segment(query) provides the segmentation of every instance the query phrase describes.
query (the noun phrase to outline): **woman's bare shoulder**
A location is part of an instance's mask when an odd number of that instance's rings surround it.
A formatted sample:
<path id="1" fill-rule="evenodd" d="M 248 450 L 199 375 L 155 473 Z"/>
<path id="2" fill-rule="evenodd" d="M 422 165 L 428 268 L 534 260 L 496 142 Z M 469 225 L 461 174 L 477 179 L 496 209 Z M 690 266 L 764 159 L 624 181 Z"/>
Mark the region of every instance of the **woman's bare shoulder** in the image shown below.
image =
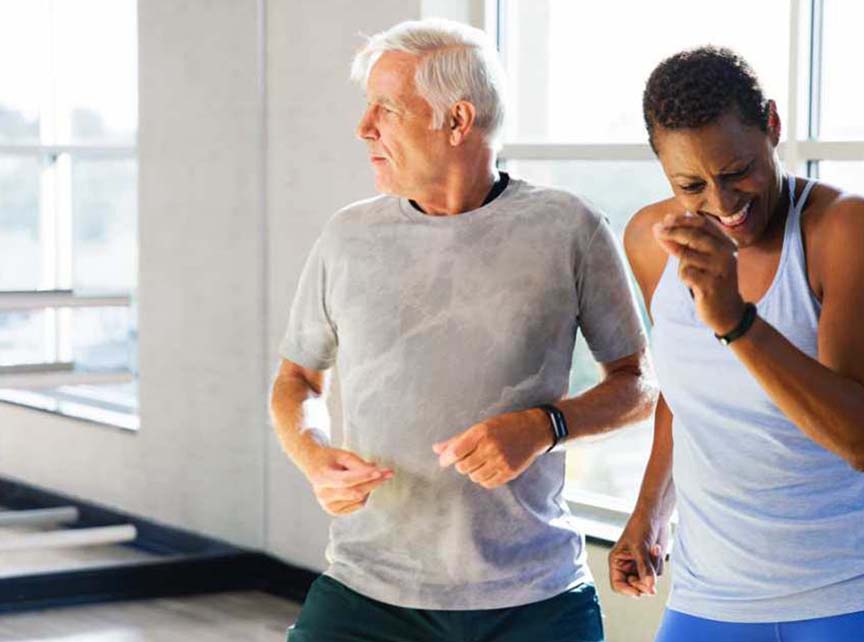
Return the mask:
<path id="1" fill-rule="evenodd" d="M 812 287 L 821 301 L 824 280 L 838 270 L 842 271 L 850 258 L 847 254 L 853 255 L 860 253 L 860 245 L 864 237 L 864 196 L 844 191 L 837 187 L 823 183 L 818 183 L 813 190 L 804 211 L 801 223 L 805 242 L 809 275 Z"/>
<path id="2" fill-rule="evenodd" d="M 653 241 L 653 235 L 652 228 L 654 224 L 659 222 L 668 214 L 674 214 L 683 213 L 684 210 L 673 197 L 647 205 L 636 212 L 627 224 L 625 231 L 625 243 L 628 237 L 634 243 L 642 243 L 648 240 L 652 240 L 651 246 L 656 245 Z"/>
<path id="3" fill-rule="evenodd" d="M 678 214 L 684 211 L 673 197 L 645 206 L 635 213 L 626 226 L 624 234 L 624 244 L 627 257 L 646 304 L 650 309 L 650 301 L 665 267 L 668 256 L 654 237 L 652 226 L 662 221 L 667 214 Z"/>

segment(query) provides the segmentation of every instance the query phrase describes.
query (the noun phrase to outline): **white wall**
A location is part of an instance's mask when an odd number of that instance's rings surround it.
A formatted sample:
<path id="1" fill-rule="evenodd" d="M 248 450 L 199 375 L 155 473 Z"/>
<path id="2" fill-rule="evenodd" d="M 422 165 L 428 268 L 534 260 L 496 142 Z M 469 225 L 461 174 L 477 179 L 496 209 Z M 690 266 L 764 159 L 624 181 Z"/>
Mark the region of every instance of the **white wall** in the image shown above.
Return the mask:
<path id="1" fill-rule="evenodd" d="M 139 434 L 64 419 L 0 404 L 0 474 L 255 547 L 263 544 L 265 426 L 262 255 L 261 160 L 261 101 L 258 89 L 258 6 L 254 0 L 210 2 L 203 1 L 141 0 L 139 6 L 140 185 L 140 372 L 141 428 Z"/>

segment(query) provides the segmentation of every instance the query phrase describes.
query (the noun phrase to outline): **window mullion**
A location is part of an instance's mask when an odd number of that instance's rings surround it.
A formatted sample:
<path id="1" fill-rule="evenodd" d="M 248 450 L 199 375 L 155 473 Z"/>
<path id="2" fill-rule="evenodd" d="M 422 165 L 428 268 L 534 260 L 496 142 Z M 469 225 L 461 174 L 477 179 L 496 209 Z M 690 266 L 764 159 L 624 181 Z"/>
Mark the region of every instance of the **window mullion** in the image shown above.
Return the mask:
<path id="1" fill-rule="evenodd" d="M 818 140 L 820 136 L 821 108 L 821 91 L 822 87 L 821 76 L 822 60 L 823 20 L 824 8 L 822 0 L 810 0 L 811 21 L 810 48 L 809 101 L 808 136 L 812 140 Z"/>
<path id="2" fill-rule="evenodd" d="M 801 17 L 802 3 L 809 0 L 792 0 L 790 6 L 789 26 L 788 77 L 786 140 L 783 149 L 783 161 L 789 171 L 795 173 L 799 171 L 800 160 L 798 147 L 799 139 L 798 123 L 799 119 L 799 110 L 804 106 L 800 104 L 799 89 L 799 62 L 802 49 Z"/>
<path id="3" fill-rule="evenodd" d="M 59 150 L 51 152 L 51 179 L 46 196 L 51 204 L 50 216 L 53 224 L 51 250 L 53 257 L 51 289 L 71 289 L 72 283 L 71 159 L 70 154 Z M 48 103 L 44 109 L 48 111 L 47 128 L 41 144 L 55 146 L 65 144 L 71 140 L 69 131 L 68 106 L 64 101 L 66 94 L 60 87 L 60 65 L 58 43 L 62 27 L 56 8 L 56 0 L 50 0 L 48 22 L 50 32 L 50 87 Z M 61 308 L 48 311 L 50 339 L 53 349 L 51 361 L 71 361 L 71 310 Z"/>
<path id="4" fill-rule="evenodd" d="M 40 187 L 39 210 L 40 214 L 39 231 L 39 242 L 41 254 L 41 271 L 39 289 L 50 290 L 58 289 L 56 279 L 57 275 L 56 204 L 56 157 L 49 155 L 44 158 L 40 176 Z M 47 309 L 44 314 L 43 337 L 42 343 L 45 347 L 42 357 L 44 361 L 57 361 L 56 328 L 56 311 Z"/>
<path id="5" fill-rule="evenodd" d="M 56 163 L 55 197 L 56 201 L 55 211 L 56 221 L 56 249 L 57 253 L 56 270 L 56 284 L 58 289 L 72 289 L 73 281 L 73 255 L 71 166 L 72 160 L 70 154 L 61 154 Z M 71 361 L 71 335 L 72 311 L 68 308 L 61 308 L 56 311 L 57 319 L 55 340 L 56 346 L 56 359 L 60 361 Z"/>

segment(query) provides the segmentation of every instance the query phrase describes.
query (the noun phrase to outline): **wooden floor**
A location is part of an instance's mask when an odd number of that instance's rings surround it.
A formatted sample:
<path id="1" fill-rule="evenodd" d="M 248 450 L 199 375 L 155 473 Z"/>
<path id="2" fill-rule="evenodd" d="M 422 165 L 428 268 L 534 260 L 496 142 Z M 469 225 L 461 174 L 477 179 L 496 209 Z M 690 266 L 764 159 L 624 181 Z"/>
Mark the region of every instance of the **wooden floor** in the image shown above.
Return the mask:
<path id="1" fill-rule="evenodd" d="M 287 627 L 293 622 L 299 612 L 299 605 L 267 594 L 258 592 L 238 592 L 186 597 L 109 603 L 97 605 L 60 608 L 0 616 L 0 642 L 259 642 L 279 642 L 285 640 Z"/>
<path id="2" fill-rule="evenodd" d="M 0 615 L 0 642 L 280 642 L 285 640 L 287 627 L 293 622 L 299 612 L 298 604 L 260 592 L 236 592 L 173 598 L 118 602 Z M 0 579 L 40 572 L 80 569 L 114 563 L 152 559 L 156 557 L 127 545 L 102 545 L 85 547 L 51 548 L 0 552 Z M 0 539 L 55 529 L 59 527 L 8 526 L 0 528 Z"/>

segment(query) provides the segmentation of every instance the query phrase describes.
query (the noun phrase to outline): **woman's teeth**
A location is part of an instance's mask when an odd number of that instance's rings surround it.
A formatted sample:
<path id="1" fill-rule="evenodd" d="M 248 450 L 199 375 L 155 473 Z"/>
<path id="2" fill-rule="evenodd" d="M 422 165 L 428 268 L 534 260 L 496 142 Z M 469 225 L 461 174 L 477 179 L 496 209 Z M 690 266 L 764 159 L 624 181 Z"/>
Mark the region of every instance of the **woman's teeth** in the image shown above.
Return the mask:
<path id="1" fill-rule="evenodd" d="M 731 216 L 725 217 L 719 217 L 721 224 L 727 227 L 736 227 L 744 223 L 748 217 L 752 201 L 750 201 L 740 210 Z"/>

